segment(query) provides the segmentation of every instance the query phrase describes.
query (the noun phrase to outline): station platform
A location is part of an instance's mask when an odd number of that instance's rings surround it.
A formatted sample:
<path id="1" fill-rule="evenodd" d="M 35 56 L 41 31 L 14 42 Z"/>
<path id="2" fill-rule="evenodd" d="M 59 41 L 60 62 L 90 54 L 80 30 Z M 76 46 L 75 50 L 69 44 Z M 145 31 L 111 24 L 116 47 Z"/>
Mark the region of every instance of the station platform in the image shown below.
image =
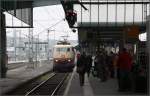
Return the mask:
<path id="1" fill-rule="evenodd" d="M 7 77 L 5 78 L 1 78 L 0 81 L 0 90 L 1 88 L 0 93 L 2 96 L 5 96 L 1 94 L 3 94 L 10 91 L 14 89 L 18 86 L 19 86 L 24 83 L 34 79 L 39 76 L 51 70 L 52 68 L 52 62 L 48 62 L 50 63 L 46 62 L 48 63 L 39 64 L 35 67 L 36 66 L 32 67 L 34 66 L 30 67 L 32 66 L 24 66 L 16 69 L 10 70 L 8 70 L 7 75 Z"/>
<path id="2" fill-rule="evenodd" d="M 74 71 L 68 84 L 66 89 L 64 93 L 64 96 L 129 96 L 131 95 L 136 96 L 134 95 L 138 96 L 136 95 L 143 96 L 147 96 L 147 95 L 139 93 L 129 92 L 119 92 L 118 89 L 117 79 L 114 79 L 110 78 L 106 81 L 105 82 L 101 82 L 99 78 L 95 77 L 92 76 L 92 75 L 89 77 L 88 78 L 86 73 L 85 77 L 85 81 L 84 86 L 80 86 L 79 82 L 79 78 L 78 73 L 77 73 Z"/>

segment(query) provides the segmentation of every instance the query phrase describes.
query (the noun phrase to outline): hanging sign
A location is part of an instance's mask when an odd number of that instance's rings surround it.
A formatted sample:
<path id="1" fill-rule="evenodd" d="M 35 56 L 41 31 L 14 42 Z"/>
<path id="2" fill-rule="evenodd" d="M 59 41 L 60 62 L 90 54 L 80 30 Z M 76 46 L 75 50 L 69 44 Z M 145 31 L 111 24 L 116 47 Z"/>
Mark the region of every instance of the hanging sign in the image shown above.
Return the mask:
<path id="1" fill-rule="evenodd" d="M 127 37 L 130 38 L 138 38 L 139 34 L 139 30 L 140 32 L 139 27 L 140 26 L 133 25 L 129 27 L 126 27 L 124 30 L 126 34 Z"/>

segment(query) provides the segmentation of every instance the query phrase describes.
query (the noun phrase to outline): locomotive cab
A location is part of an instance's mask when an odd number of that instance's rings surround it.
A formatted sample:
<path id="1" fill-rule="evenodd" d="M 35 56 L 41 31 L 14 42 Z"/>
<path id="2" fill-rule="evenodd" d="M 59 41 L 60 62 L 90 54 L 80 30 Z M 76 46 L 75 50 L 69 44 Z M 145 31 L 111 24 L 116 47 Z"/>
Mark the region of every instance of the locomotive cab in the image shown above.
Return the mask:
<path id="1" fill-rule="evenodd" d="M 73 71 L 73 69 L 75 65 L 74 61 L 75 55 L 74 49 L 72 45 L 56 45 L 54 46 L 53 55 L 53 69 L 54 71 L 63 72 L 69 72 Z"/>

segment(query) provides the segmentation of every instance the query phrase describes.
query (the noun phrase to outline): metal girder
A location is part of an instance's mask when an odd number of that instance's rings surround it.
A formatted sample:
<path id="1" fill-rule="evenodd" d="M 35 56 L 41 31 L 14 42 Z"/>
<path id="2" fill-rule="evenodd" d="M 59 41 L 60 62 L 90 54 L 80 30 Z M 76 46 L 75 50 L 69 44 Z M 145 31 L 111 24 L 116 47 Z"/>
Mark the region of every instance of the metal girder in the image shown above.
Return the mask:
<path id="1" fill-rule="evenodd" d="M 33 7 L 38 7 L 45 6 L 54 5 L 61 4 L 61 1 L 60 3 L 61 0 L 33 0 Z"/>
<path id="2" fill-rule="evenodd" d="M 98 34 L 104 35 L 115 34 L 115 35 L 118 34 L 122 34 L 122 32 L 98 32 Z"/>
<path id="3" fill-rule="evenodd" d="M 48 42 L 25 42 L 25 44 L 48 44 Z"/>
<path id="4" fill-rule="evenodd" d="M 33 7 L 47 6 L 52 5 L 61 4 L 60 0 L 1 0 L 0 2 L 2 3 L 1 10 L 5 11 L 9 13 L 22 21 L 27 24 L 31 26 L 28 27 L 24 26 L 16 26 L 10 27 L 12 26 L 8 26 L 5 28 L 33 28 Z"/>
<path id="5" fill-rule="evenodd" d="M 118 2 L 120 1 L 116 2 L 109 2 L 103 1 L 105 2 L 80 2 L 83 4 L 148 4 L 149 2 L 150 1 L 145 2 L 141 2 L 143 1 L 139 2 L 135 1 L 136 2 Z M 73 4 L 80 4 L 77 2 L 73 2 Z"/>
<path id="6" fill-rule="evenodd" d="M 116 35 L 111 34 L 110 36 L 110 34 L 106 35 L 102 35 L 100 34 L 95 36 L 96 37 L 121 37 L 122 35 L 117 34 L 119 35 L 114 34 Z"/>
<path id="7" fill-rule="evenodd" d="M 110 32 L 114 32 L 114 31 L 118 32 L 123 31 L 123 28 L 130 26 L 134 25 L 132 24 L 134 23 L 129 23 L 123 24 L 125 23 L 118 23 L 117 26 L 115 22 L 113 23 L 108 23 L 108 25 L 104 23 L 100 23 L 99 25 L 95 25 L 98 23 L 91 23 L 91 27 L 90 24 L 90 22 L 86 22 L 85 24 L 83 21 L 82 25 L 80 22 L 78 25 L 78 27 L 73 27 L 76 28 L 83 29 L 81 28 L 89 30 L 90 29 L 91 29 L 101 32 L 107 32 L 105 31 Z M 135 23 L 133 24 L 139 26 L 139 29 L 141 33 L 145 32 L 146 30 L 146 24 L 145 23 L 141 24 L 143 23 Z"/>
<path id="8" fill-rule="evenodd" d="M 31 5 L 31 1 L 32 3 L 32 7 L 38 7 L 45 6 L 54 5 L 61 4 L 60 0 L 1 0 L 2 4 L 2 8 L 6 9 L 7 7 L 8 10 L 12 10 L 14 7 L 14 5 L 16 9 L 27 8 L 29 8 Z M 14 2 L 17 2 L 15 5 Z M 18 6 L 15 6 L 16 5 Z"/>
<path id="9" fill-rule="evenodd" d="M 104 26 L 106 27 L 91 27 L 97 29 L 99 28 L 99 31 L 104 31 L 102 32 L 109 31 L 122 31 L 124 27 L 117 27 L 119 28 L 112 26 L 114 27 L 110 27 Z M 140 29 L 141 34 L 142 33 L 146 31 L 146 26 L 141 26 Z M 76 28 L 87 28 L 85 29 L 90 28 L 92 28 L 87 26 L 85 27 L 79 26 L 81 27 L 73 27 Z"/>
<path id="10" fill-rule="evenodd" d="M 3 10 L 3 12 L 7 12 L 12 15 L 16 17 L 18 19 L 29 25 L 31 27 L 33 27 L 33 1 L 31 0 L 2 0 L 1 3 L 2 3 L 1 10 Z M 12 26 L 14 27 L 13 24 Z M 16 26 L 15 28 L 17 28 Z"/>
<path id="11" fill-rule="evenodd" d="M 18 0 L 4 0 L 0 1 L 2 2 L 2 6 L 1 6 L 3 10 L 4 8 L 4 12 L 6 9 L 8 11 L 9 10 L 20 9 L 27 8 L 31 8 L 33 1 L 32 0 L 28 1 L 24 0 L 26 1 Z"/>
<path id="12" fill-rule="evenodd" d="M 33 28 L 33 26 L 7 26 L 4 28 Z"/>
<path id="13" fill-rule="evenodd" d="M 100 37 L 98 36 L 103 37 L 101 36 L 107 37 L 105 36 L 112 37 L 110 36 L 114 37 L 116 36 L 117 37 L 122 36 L 122 34 L 100 34 L 96 35 L 98 34 L 93 34 L 95 38 L 96 37 Z"/>

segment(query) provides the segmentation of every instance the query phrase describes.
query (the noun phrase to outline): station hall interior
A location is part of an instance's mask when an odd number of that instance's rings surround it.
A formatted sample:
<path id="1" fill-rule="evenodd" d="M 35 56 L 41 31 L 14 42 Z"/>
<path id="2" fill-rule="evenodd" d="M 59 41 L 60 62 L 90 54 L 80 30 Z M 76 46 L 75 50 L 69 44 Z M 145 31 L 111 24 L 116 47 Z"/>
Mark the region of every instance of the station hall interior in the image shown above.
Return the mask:
<path id="1" fill-rule="evenodd" d="M 0 31 L 0 93 L 2 96 L 21 95 L 27 96 L 32 95 L 40 96 L 47 95 L 56 96 L 54 95 L 71 96 L 84 96 L 125 95 L 136 95 L 145 96 L 149 95 L 149 83 L 150 37 L 150 0 L 0 0 L 0 24 L 1 22 Z M 102 83 L 97 71 L 95 71 L 95 62 L 96 55 L 100 52 L 109 56 L 113 52 L 114 56 L 119 57 L 123 48 L 125 48 L 132 58 L 132 69 L 129 76 L 131 85 L 131 89 L 121 92 L 118 89 L 121 83 L 119 82 L 120 78 L 118 76 L 118 66 L 114 64 L 114 78 L 110 77 L 112 69 L 105 67 L 107 81 L 103 82 Z M 80 77 L 78 70 L 78 53 L 82 57 L 84 52 L 91 57 L 91 62 L 90 77 L 85 73 L 84 80 L 84 86 L 81 86 Z M 69 69 L 69 72 L 57 72 L 56 69 L 67 70 Z M 106 57 L 105 63 L 111 58 Z M 58 57 L 61 51 L 65 52 Z M 119 62 L 114 60 L 113 63 L 117 64 Z M 89 59 L 85 59 L 86 63 L 88 63 Z M 55 54 L 59 49 L 59 53 Z"/>

